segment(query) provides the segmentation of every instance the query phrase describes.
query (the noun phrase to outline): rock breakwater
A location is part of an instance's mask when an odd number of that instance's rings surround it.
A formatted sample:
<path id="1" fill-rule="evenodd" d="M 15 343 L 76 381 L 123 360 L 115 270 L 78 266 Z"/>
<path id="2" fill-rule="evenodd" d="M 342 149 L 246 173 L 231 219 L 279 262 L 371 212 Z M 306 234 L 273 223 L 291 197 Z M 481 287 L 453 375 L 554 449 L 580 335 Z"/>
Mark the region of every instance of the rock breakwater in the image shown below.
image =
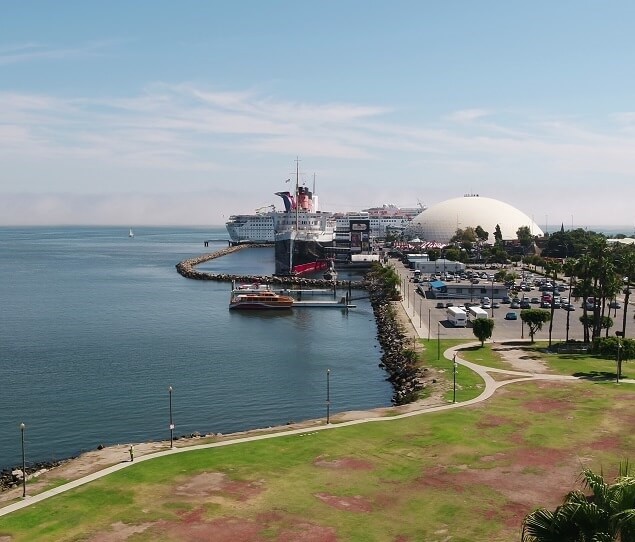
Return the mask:
<path id="1" fill-rule="evenodd" d="M 176 264 L 176 269 L 179 274 L 187 279 L 243 283 L 277 284 L 284 285 L 294 284 L 292 285 L 320 288 L 331 288 L 335 286 L 339 288 L 364 289 L 363 281 L 335 281 L 323 279 L 313 279 L 297 276 L 254 275 L 220 274 L 197 271 L 196 266 L 208 261 L 219 258 L 246 248 L 270 248 L 270 245 L 262 244 L 250 244 L 246 243 L 229 247 L 193 258 L 184 260 Z"/>
<path id="2" fill-rule="evenodd" d="M 394 390 L 392 400 L 393 405 L 401 405 L 413 402 L 419 398 L 419 393 L 425 386 L 423 379 L 423 372 L 418 364 L 415 350 L 408 348 L 408 339 L 396 317 L 392 292 L 386 288 L 381 277 L 371 272 L 367 275 L 366 284 L 377 325 L 377 337 L 383 352 L 380 365 L 389 375 L 387 379 L 392 385 Z"/>

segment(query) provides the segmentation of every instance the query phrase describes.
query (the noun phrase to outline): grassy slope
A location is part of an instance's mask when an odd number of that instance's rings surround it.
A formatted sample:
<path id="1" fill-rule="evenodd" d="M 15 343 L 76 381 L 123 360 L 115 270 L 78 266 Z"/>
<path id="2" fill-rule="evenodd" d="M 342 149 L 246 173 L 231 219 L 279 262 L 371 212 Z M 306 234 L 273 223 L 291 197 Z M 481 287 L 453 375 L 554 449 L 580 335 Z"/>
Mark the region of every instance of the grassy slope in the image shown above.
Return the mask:
<path id="1" fill-rule="evenodd" d="M 587 467 L 611 469 L 635 447 L 635 419 L 623 413 L 632 406 L 632 388 L 581 383 L 563 385 L 515 384 L 481 406 L 314 433 L 203 451 L 180 454 L 138 464 L 88 486 L 0 519 L 0 533 L 12 536 L 14 541 L 84 539 L 120 521 L 133 525 L 159 520 L 179 521 L 184 511 L 201 508 L 206 521 L 227 516 L 266 523 L 266 535 L 273 541 L 281 531 L 300 522 L 332 527 L 340 540 L 368 542 L 402 540 L 504 541 L 518 538 L 519 522 L 509 511 L 519 507 L 509 492 L 499 491 L 496 483 L 473 483 L 464 473 L 504 473 L 515 467 L 520 485 L 538 480 L 553 498 L 552 503 L 535 502 L 535 506 L 555 503 L 570 487 L 551 486 L 551 471 L 562 466 L 580 472 L 582 457 Z M 173 489 L 202 472 L 221 472 L 233 480 L 254 483 L 262 492 L 243 501 L 225 492 L 195 498 L 179 497 Z M 371 507 L 370 513 L 335 509 L 315 497 L 320 494 L 360 498 Z M 316 459 L 331 460 L 351 457 L 365 462 L 367 469 L 337 469 L 316 465 Z M 542 453 L 559 458 L 556 465 L 547 468 L 521 458 L 520 452 L 529 446 L 534 454 Z M 171 540 L 157 525 L 135 536 L 130 540 Z M 535 406 L 551 403 L 561 405 L 558 409 L 535 412 Z M 595 445 L 612 438 L 610 447 Z M 523 514 L 531 511 L 532 506 L 524 504 Z"/>

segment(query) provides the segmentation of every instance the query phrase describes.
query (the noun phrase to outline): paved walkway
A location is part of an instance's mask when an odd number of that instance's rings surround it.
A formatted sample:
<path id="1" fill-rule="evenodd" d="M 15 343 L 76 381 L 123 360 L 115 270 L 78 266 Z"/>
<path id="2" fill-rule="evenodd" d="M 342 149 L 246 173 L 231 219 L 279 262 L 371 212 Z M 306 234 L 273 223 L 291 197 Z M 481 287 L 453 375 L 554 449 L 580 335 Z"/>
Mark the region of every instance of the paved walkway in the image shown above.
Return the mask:
<path id="1" fill-rule="evenodd" d="M 0 516 L 6 515 L 59 494 L 63 493 L 138 463 L 148 461 L 159 457 L 198 450 L 229 446 L 241 443 L 309 433 L 365 423 L 388 422 L 398 419 L 467 406 L 481 402 L 491 397 L 500 387 L 514 383 L 528 381 L 581 381 L 576 377 L 565 375 L 557 375 L 492 368 L 475 364 L 461 358 L 457 350 L 480 344 L 479 341 L 450 348 L 443 353 L 444 357 L 472 370 L 482 377 L 485 384 L 483 392 L 476 398 L 458 403 L 452 403 L 424 408 L 395 416 L 364 418 L 338 423 L 287 430 L 283 430 L 279 432 L 243 437 L 215 443 L 196 445 L 180 448 L 174 448 L 140 456 L 133 462 L 122 462 L 63 485 L 23 499 L 0 509 Z M 427 337 L 428 329 L 419 324 L 420 318 L 415 316 L 412 310 L 412 316 L 406 311 L 419 338 Z M 510 378 L 496 380 L 491 374 L 500 374 Z M 635 384 L 634 379 L 622 379 L 622 384 Z"/>

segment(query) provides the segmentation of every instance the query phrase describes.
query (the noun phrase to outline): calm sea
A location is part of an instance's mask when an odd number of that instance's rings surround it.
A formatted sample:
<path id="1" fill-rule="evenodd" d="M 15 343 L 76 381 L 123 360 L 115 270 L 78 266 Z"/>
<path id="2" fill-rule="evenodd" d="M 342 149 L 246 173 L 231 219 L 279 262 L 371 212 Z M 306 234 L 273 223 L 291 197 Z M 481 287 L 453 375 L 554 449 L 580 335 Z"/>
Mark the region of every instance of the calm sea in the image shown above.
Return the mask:
<path id="1" fill-rule="evenodd" d="M 357 308 L 347 313 L 337 309 L 298 309 L 286 314 L 240 313 L 228 311 L 230 284 L 184 279 L 174 271 L 176 262 L 226 246 L 224 229 L 138 228 L 130 239 L 127 228 L 49 227 L 45 228 L 0 228 L 0 467 L 17 465 L 21 460 L 20 423 L 24 421 L 27 462 L 65 458 L 100 445 L 169 439 L 169 385 L 172 389 L 175 435 L 215 432 L 225 433 L 326 416 L 326 370 L 330 369 L 331 412 L 390 405 L 391 389 L 378 365 L 380 354 L 372 311 L 368 299 L 356 300 Z M 226 273 L 271 274 L 274 265 L 273 249 L 249 249 L 203 264 L 199 269 Z M 219 240 L 204 249 L 204 239 Z"/>

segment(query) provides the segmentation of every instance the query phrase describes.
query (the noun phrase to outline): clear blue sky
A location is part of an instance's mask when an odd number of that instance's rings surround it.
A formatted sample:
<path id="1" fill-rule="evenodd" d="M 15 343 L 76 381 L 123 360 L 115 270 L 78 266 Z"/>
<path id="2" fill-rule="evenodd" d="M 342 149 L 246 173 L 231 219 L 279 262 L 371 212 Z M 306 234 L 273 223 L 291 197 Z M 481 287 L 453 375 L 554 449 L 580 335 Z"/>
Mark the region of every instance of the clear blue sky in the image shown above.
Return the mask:
<path id="1" fill-rule="evenodd" d="M 635 176 L 635 3 L 631 1 L 402 1 L 398 0 L 248 1 L 4 1 L 0 5 L 0 224 L 114 224 L 219 225 L 233 213 L 247 213 L 267 204 L 283 205 L 273 193 L 284 188 L 299 156 L 302 180 L 312 184 L 314 175 L 323 210 L 355 210 L 388 202 L 403 206 L 430 205 L 471 192 L 508 202 L 551 230 L 562 224 L 634 225 Z"/>

